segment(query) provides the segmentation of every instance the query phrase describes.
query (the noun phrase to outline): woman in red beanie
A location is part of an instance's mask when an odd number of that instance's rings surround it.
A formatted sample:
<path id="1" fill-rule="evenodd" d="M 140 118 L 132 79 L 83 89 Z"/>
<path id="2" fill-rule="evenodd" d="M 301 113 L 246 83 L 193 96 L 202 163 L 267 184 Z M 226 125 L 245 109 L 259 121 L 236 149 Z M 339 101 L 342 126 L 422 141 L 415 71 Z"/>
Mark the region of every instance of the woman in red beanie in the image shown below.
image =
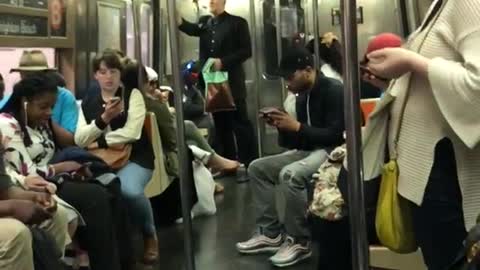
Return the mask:
<path id="1" fill-rule="evenodd" d="M 398 192 L 401 196 L 411 202 L 413 226 L 417 241 L 429 270 L 447 269 L 461 249 L 467 230 L 473 226 L 480 209 L 480 72 L 480 15 L 480 2 L 476 0 L 435 0 L 422 25 L 410 38 L 404 48 L 387 48 L 373 51 L 367 55 L 368 60 L 367 69 L 375 76 L 394 80 L 385 94 L 393 98 L 382 99 L 367 125 L 364 135 L 364 141 L 378 141 L 382 135 L 386 136 L 389 153 L 396 152 L 399 172 Z M 377 164 L 372 163 L 380 157 L 372 153 L 384 146 L 364 144 L 364 179 L 371 179 L 380 174 Z M 389 127 L 388 132 L 378 132 L 378 127 Z"/>

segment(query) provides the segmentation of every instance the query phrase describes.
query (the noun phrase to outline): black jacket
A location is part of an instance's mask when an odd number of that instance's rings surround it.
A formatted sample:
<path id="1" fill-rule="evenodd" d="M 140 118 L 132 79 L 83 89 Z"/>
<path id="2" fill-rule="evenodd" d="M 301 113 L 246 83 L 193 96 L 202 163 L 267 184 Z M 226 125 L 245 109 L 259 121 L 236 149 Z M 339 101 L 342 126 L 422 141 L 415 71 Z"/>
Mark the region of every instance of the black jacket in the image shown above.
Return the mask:
<path id="1" fill-rule="evenodd" d="M 316 82 L 311 90 L 305 93 L 300 94 L 296 99 L 297 120 L 301 123 L 301 129 L 297 132 L 293 132 L 279 131 L 279 144 L 283 147 L 291 149 L 305 150 L 324 149 L 322 148 L 330 149 L 343 143 L 343 133 L 345 129 L 344 117 L 343 94 L 343 85 L 337 80 L 329 78 L 318 72 Z M 310 120 L 311 124 L 308 124 L 308 115 L 310 115 Z M 309 114 L 306 112 L 309 107 Z"/>
<path id="2" fill-rule="evenodd" d="M 229 72 L 229 81 L 234 99 L 246 99 L 245 73 L 242 64 L 251 57 L 252 53 L 250 34 L 247 21 L 240 17 L 229 14 L 226 12 L 214 18 L 210 16 L 205 16 L 200 18 L 198 23 L 191 23 L 184 20 L 178 29 L 190 36 L 196 36 L 200 38 L 200 51 L 199 56 L 200 66 L 202 67 L 208 58 L 220 58 L 223 64 L 223 70 Z M 203 88 L 203 78 L 200 78 L 200 83 Z"/>

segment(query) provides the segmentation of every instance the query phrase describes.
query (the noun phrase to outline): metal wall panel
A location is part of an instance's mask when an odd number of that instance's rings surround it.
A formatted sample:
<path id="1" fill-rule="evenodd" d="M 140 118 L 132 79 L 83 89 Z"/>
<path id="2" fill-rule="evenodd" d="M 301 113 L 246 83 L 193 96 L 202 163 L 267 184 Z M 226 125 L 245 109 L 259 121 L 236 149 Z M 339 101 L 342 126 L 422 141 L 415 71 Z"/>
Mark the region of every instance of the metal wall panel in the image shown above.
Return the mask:
<path id="1" fill-rule="evenodd" d="M 357 6 L 363 7 L 363 23 L 358 25 L 358 41 L 359 57 L 362 58 L 367 46 L 369 40 L 376 35 L 383 32 L 391 32 L 403 36 L 404 31 L 403 31 L 401 22 L 402 18 L 400 8 L 397 0 L 357 0 Z M 340 10 L 340 4 L 339 0 L 319 0 L 318 6 L 319 8 L 318 14 L 319 18 L 319 27 L 320 35 L 325 32 L 334 32 L 341 39 L 340 25 L 332 25 L 332 10 L 336 9 Z"/>

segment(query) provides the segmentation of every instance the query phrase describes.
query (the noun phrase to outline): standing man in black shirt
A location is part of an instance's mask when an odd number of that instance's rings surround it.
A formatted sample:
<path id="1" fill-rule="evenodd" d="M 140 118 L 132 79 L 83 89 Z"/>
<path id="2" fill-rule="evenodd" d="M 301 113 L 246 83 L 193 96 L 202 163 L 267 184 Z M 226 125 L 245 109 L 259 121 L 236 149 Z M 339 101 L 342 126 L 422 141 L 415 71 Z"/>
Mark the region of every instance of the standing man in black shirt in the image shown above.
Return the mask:
<path id="1" fill-rule="evenodd" d="M 201 67 L 210 57 L 215 59 L 214 69 L 218 70 L 227 71 L 229 76 L 229 82 L 236 105 L 236 111 L 222 112 L 213 113 L 216 131 L 216 137 L 223 150 L 221 154 L 227 158 L 236 160 L 237 158 L 247 166 L 253 160 L 257 157 L 256 142 L 253 127 L 247 116 L 245 74 L 242 64 L 252 56 L 251 41 L 247 21 L 240 17 L 229 14 L 225 10 L 225 6 L 226 0 L 209 0 L 209 7 L 210 11 L 213 16 L 205 16 L 200 18 L 198 23 L 190 23 L 183 19 L 179 27 L 180 30 L 188 35 L 199 37 L 200 48 L 199 57 Z M 203 79 L 200 79 L 201 85 L 203 84 Z"/>

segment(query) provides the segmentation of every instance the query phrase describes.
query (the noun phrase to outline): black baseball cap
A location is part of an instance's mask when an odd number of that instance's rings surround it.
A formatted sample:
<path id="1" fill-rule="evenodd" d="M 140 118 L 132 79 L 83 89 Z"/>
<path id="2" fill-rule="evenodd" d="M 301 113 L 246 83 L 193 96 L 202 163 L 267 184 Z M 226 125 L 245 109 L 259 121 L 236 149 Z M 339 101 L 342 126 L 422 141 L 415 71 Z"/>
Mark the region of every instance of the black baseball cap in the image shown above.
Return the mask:
<path id="1" fill-rule="evenodd" d="M 294 47 L 287 50 L 285 54 L 283 55 L 281 60 L 280 65 L 278 72 L 279 76 L 286 78 L 290 77 L 294 73 L 298 70 L 302 70 L 308 67 L 314 67 L 314 63 L 313 56 L 306 48 L 300 47 Z"/>

